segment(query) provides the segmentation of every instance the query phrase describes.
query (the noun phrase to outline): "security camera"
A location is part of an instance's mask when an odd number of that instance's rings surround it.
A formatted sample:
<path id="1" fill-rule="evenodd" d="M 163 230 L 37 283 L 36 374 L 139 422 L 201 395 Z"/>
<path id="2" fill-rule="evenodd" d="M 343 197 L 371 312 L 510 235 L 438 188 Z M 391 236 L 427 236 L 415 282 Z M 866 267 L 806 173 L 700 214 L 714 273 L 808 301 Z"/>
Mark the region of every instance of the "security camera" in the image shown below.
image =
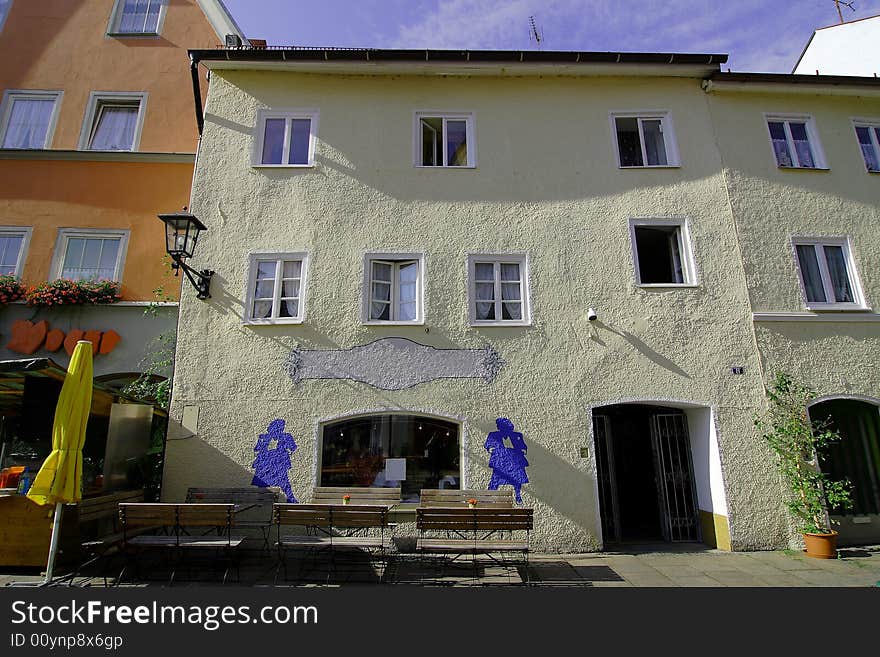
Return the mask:
<path id="1" fill-rule="evenodd" d="M 593 309 L 592 307 L 588 309 L 587 314 L 587 319 L 591 322 L 593 322 L 597 320 L 597 314 L 594 308 Z"/>

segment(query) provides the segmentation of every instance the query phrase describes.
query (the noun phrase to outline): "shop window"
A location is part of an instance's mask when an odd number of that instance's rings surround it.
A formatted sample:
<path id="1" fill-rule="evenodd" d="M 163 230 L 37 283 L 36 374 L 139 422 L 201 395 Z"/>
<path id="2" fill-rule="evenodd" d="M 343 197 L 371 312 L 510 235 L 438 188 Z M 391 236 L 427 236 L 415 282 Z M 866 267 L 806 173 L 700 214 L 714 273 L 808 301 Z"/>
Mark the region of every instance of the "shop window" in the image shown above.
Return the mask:
<path id="1" fill-rule="evenodd" d="M 420 490 L 424 488 L 460 488 L 461 479 L 459 429 L 458 424 L 434 418 L 408 415 L 382 414 L 348 419 L 324 425 L 322 433 L 321 460 L 319 486 L 377 487 L 401 487 L 402 500 L 418 502 Z"/>
<path id="2" fill-rule="evenodd" d="M 691 255 L 684 221 L 647 221 L 631 221 L 631 235 L 633 246 L 637 284 L 644 286 L 670 286 L 695 284 Z"/>

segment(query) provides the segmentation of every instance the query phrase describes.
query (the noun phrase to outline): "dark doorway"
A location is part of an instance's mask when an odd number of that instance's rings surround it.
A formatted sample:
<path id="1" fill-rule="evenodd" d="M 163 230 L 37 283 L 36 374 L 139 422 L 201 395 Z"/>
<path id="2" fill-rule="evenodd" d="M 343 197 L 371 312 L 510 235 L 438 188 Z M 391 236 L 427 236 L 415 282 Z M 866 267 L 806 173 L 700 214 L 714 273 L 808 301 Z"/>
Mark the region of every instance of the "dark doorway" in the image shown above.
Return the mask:
<path id="1" fill-rule="evenodd" d="M 599 485 L 600 511 L 605 543 L 675 541 L 700 541 L 700 533 L 686 416 L 680 409 L 634 404 L 622 404 L 594 409 L 593 416 Z"/>

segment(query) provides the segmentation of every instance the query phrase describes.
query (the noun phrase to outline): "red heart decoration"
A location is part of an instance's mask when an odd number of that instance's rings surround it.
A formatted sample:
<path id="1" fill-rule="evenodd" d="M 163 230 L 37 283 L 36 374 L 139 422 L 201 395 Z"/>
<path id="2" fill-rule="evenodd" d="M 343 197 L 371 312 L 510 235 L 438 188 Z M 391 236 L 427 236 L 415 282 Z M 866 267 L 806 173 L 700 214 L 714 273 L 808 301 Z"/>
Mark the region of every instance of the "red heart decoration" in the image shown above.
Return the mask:
<path id="1" fill-rule="evenodd" d="M 34 324 L 27 320 L 18 320 L 12 323 L 11 329 L 12 337 L 10 341 L 7 345 L 7 349 L 26 355 L 31 355 L 37 351 L 44 342 L 46 338 L 48 330 L 48 322 L 44 320 Z"/>

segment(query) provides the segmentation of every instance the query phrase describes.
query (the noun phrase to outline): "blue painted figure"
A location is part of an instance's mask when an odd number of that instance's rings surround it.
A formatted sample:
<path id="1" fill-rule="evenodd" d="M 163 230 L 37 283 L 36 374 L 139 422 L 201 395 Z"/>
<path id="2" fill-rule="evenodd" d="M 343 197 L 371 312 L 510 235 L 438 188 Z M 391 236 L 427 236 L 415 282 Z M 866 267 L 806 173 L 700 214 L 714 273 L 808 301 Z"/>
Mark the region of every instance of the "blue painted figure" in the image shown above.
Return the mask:
<path id="1" fill-rule="evenodd" d="M 514 487 L 516 502 L 522 504 L 521 491 L 522 485 L 529 482 L 526 470 L 529 464 L 526 458 L 527 447 L 521 433 L 514 431 L 514 425 L 508 418 L 496 418 L 496 424 L 498 431 L 489 432 L 484 446 L 486 450 L 490 452 L 489 466 L 493 473 L 487 489 L 496 491 L 500 485 L 508 484 Z"/>
<path id="2" fill-rule="evenodd" d="M 288 476 L 291 465 L 290 455 L 296 450 L 297 446 L 291 434 L 284 432 L 285 421 L 281 419 L 275 419 L 269 424 L 267 433 L 260 435 L 254 449 L 256 457 L 252 465 L 255 469 L 252 485 L 263 487 L 279 486 L 286 496 L 289 503 L 297 503 L 292 491 Z"/>

